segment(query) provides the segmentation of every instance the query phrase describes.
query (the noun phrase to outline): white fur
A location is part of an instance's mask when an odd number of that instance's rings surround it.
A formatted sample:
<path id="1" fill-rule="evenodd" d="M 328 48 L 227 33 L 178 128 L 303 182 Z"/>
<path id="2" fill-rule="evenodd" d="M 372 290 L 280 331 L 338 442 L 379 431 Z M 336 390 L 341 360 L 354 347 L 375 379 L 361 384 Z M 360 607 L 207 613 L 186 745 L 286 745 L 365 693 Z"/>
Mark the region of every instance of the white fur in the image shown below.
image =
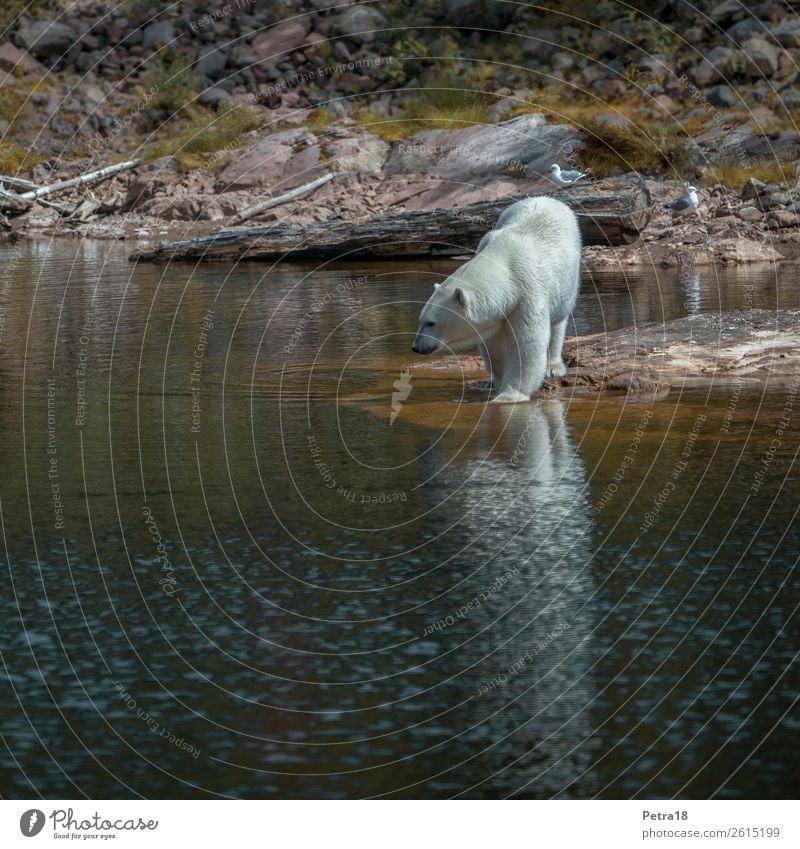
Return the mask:
<path id="1" fill-rule="evenodd" d="M 478 347 L 491 374 L 497 394 L 492 403 L 511 403 L 528 401 L 547 375 L 559 376 L 566 372 L 561 355 L 566 324 L 578 295 L 580 267 L 581 239 L 576 217 L 566 204 L 549 197 L 534 197 L 514 204 L 501 215 L 496 228 L 482 239 L 475 256 L 436 288 L 420 314 L 420 325 L 412 347 L 418 353 L 429 354 L 441 348 L 457 351 Z"/>

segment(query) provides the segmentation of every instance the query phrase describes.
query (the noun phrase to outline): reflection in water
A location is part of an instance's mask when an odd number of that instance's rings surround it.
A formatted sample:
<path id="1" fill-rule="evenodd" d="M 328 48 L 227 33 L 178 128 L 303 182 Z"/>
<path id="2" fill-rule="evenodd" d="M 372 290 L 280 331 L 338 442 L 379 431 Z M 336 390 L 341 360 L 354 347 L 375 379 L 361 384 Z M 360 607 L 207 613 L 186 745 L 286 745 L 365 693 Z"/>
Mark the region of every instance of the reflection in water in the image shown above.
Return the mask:
<path id="1" fill-rule="evenodd" d="M 401 401 L 395 397 L 421 303 L 453 263 L 350 267 L 132 266 L 117 245 L 32 244 L 6 257 L 0 396 L 5 466 L 0 485 L 4 556 L 0 724 L 11 756 L 0 756 L 0 777 L 6 796 L 112 797 L 611 796 L 745 796 L 757 778 L 760 796 L 788 795 L 794 777 L 782 754 L 793 742 L 784 718 L 797 691 L 794 651 L 800 595 L 793 538 L 796 423 L 792 418 L 756 497 L 743 500 L 784 411 L 785 399 L 746 392 L 678 393 L 654 405 L 634 458 L 618 474 L 644 410 L 628 400 L 550 400 L 518 407 L 489 407 L 461 373 L 410 368 Z M 586 278 L 573 325 L 583 333 L 719 307 L 800 305 L 789 268 L 781 279 L 750 271 L 692 277 L 689 304 L 676 273 Z M 647 536 L 637 531 L 701 413 L 707 418 L 679 482 Z"/>
<path id="2" fill-rule="evenodd" d="M 590 766 L 590 729 L 588 707 L 594 692 L 591 602 L 594 591 L 590 560 L 591 525 L 585 468 L 570 436 L 563 402 L 548 401 L 531 406 L 501 407 L 477 440 L 478 456 L 465 457 L 464 482 L 467 493 L 460 507 L 470 519 L 474 541 L 468 552 L 470 563 L 501 563 L 514 570 L 513 589 L 502 603 L 479 613 L 486 651 L 478 666 L 485 681 L 479 686 L 481 710 L 487 711 L 482 732 L 487 746 L 486 775 L 478 787 L 487 793 L 545 798 L 572 792 L 582 778 L 580 795 L 590 795 L 592 782 L 584 777 Z"/>

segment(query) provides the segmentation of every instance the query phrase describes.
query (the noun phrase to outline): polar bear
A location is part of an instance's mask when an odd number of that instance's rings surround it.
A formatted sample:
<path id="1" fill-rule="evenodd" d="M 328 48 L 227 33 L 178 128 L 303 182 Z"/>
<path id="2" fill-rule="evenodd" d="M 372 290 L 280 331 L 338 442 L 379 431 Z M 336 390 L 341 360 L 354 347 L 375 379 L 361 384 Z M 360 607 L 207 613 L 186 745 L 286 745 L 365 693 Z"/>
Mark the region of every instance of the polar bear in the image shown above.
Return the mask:
<path id="1" fill-rule="evenodd" d="M 486 234 L 481 241 L 475 256 L 441 284 L 436 284 L 433 293 L 421 311 L 419 327 L 411 349 L 419 354 L 430 354 L 438 350 L 462 351 L 477 347 L 492 378 L 496 394 L 491 404 L 528 402 L 547 375 L 560 376 L 566 371 L 562 358 L 562 349 L 567 320 L 575 305 L 579 288 L 581 240 L 577 219 L 567 204 L 545 196 L 531 198 L 512 204 L 499 218 L 496 229 Z"/>

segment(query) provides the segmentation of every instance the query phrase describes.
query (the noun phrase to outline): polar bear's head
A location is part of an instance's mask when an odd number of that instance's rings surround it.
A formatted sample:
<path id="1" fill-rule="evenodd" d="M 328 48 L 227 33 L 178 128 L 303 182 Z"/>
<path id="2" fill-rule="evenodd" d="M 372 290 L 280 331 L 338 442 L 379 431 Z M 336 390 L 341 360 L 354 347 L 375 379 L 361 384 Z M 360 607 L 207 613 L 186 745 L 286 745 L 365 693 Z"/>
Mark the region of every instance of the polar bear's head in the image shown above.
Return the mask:
<path id="1" fill-rule="evenodd" d="M 412 345 L 412 351 L 421 354 L 431 354 L 443 347 L 453 351 L 474 347 L 480 342 L 479 330 L 469 318 L 471 293 L 451 279 L 442 284 L 435 284 L 434 291 L 420 313 L 418 330 Z"/>

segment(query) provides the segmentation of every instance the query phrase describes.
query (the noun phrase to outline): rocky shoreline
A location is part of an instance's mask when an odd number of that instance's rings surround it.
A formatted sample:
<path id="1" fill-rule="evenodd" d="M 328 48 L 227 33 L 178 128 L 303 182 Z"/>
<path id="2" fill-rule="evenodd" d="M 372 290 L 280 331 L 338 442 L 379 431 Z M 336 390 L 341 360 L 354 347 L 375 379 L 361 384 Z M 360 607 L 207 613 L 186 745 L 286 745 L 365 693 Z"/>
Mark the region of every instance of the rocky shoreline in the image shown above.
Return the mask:
<path id="1" fill-rule="evenodd" d="M 98 0 L 67 16 L 57 1 L 44 0 L 34 11 L 12 18 L 0 47 L 0 180 L 21 177 L 41 187 L 123 160 L 141 158 L 143 165 L 90 190 L 77 190 L 21 211 L 7 200 L 0 223 L 14 238 L 84 237 L 133 240 L 139 248 L 220 231 L 248 207 L 332 174 L 334 178 L 311 193 L 280 204 L 253 221 L 263 227 L 362 223 L 392 212 L 461 209 L 475 203 L 556 190 L 547 177 L 551 163 L 592 168 L 591 180 L 634 173 L 646 180 L 653 201 L 649 224 L 632 246 L 586 248 L 586 267 L 774 262 L 800 255 L 800 138 L 793 117 L 799 104 L 800 23 L 787 4 L 765 1 L 747 10 L 738 2 L 718 2 L 705 14 L 684 3 L 659 2 L 656 18 L 598 8 L 600 29 L 553 12 L 479 0 L 448 0 L 411 9 L 402 3 L 340 5 L 316 0 L 271 4 L 253 0 L 214 4 L 189 1 L 156 12 L 137 2 L 120 8 Z M 675 221 L 662 205 L 681 196 L 688 181 L 699 187 L 698 214 Z"/>
<path id="2" fill-rule="evenodd" d="M 742 388 L 790 386 L 794 395 L 800 391 L 800 311 L 751 309 L 742 311 L 697 314 L 664 322 L 650 322 L 619 330 L 565 339 L 564 351 L 567 372 L 563 377 L 547 379 L 537 397 L 570 395 L 594 397 L 600 394 L 663 397 L 674 387 L 709 386 Z M 468 354 L 413 361 L 405 367 L 416 372 L 427 371 L 464 376 L 472 390 L 485 393 L 489 387 L 481 356 Z"/>
<path id="3" fill-rule="evenodd" d="M 361 224 L 391 213 L 465 208 L 475 202 L 518 198 L 541 192 L 568 197 L 569 190 L 556 188 L 545 175 L 561 144 L 575 135 L 572 126 L 542 124 L 540 116 L 523 116 L 500 124 L 453 131 L 429 131 L 389 144 L 363 130 L 338 121 L 318 137 L 303 129 L 254 134 L 228 165 L 219 170 L 198 168 L 184 173 L 176 156 L 164 157 L 116 177 L 91 192 L 96 205 L 67 218 L 55 209 L 35 205 L 8 225 L 15 234 L 32 238 L 70 235 L 85 238 L 134 240 L 138 245 L 151 246 L 168 238 L 186 239 L 235 228 L 225 223 L 249 206 L 329 174 L 335 179 L 254 219 L 258 226 L 314 227 L 318 225 Z M 797 188 L 750 179 L 739 193 L 719 185 L 699 188 L 700 206 L 696 214 L 676 219 L 662 206 L 685 193 L 682 183 L 650 178 L 646 182 L 652 201 L 649 223 L 633 245 L 584 248 L 584 265 L 594 268 L 636 265 L 675 267 L 691 262 L 698 265 L 774 262 L 800 255 L 800 206 Z M 57 171 L 58 178 L 78 175 L 87 163 L 77 163 Z M 520 175 L 511 177 L 499 172 L 506 161 L 519 163 Z M 488 148 L 498 152 L 490 158 L 484 153 Z M 464 243 L 465 253 L 476 246 Z M 76 202 L 85 195 L 76 191 Z"/>

